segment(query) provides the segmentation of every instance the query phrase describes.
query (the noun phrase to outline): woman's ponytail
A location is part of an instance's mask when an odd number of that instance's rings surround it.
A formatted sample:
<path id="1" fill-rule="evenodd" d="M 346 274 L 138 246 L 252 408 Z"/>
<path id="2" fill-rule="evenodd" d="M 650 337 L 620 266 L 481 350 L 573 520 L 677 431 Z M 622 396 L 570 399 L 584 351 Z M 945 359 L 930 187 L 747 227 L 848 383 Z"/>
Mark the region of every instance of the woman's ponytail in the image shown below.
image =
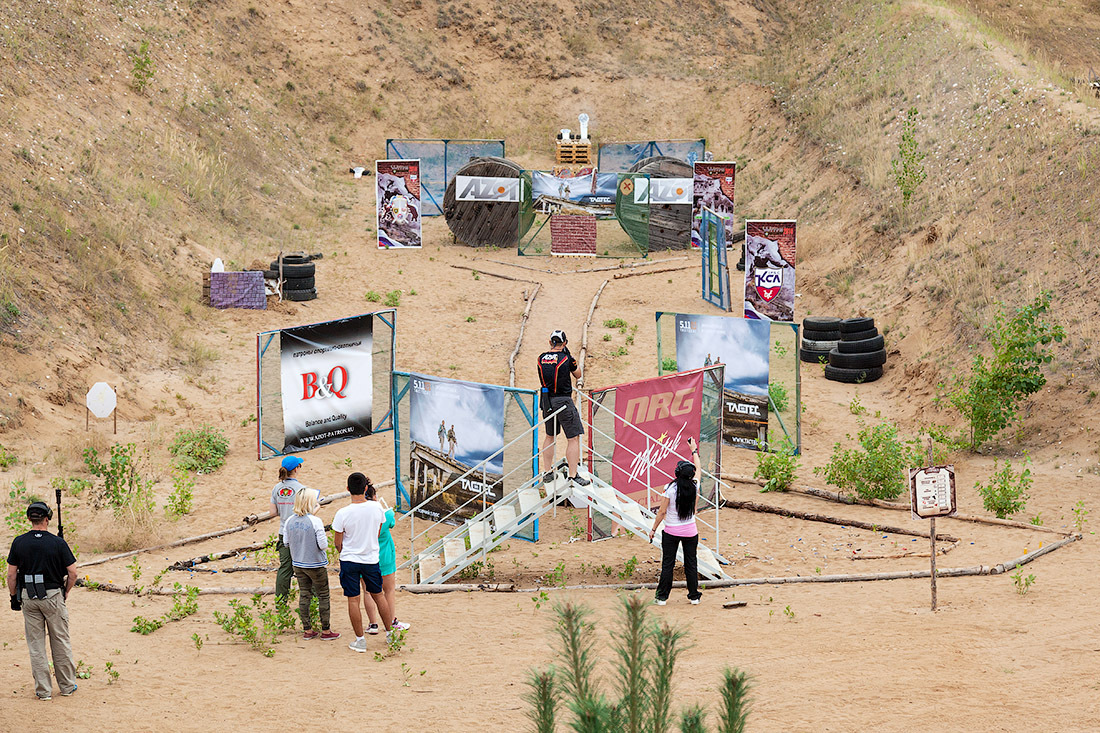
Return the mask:
<path id="1" fill-rule="evenodd" d="M 289 473 L 285 467 L 280 466 L 278 470 L 278 478 L 281 482 L 285 480 L 289 477 Z"/>
<path id="2" fill-rule="evenodd" d="M 677 514 L 681 520 L 686 520 L 694 516 L 696 508 L 697 490 L 697 486 L 695 481 L 691 476 L 681 475 L 681 471 L 677 471 L 676 482 L 677 488 L 675 506 Z M 694 474 L 694 466 L 690 474 Z"/>

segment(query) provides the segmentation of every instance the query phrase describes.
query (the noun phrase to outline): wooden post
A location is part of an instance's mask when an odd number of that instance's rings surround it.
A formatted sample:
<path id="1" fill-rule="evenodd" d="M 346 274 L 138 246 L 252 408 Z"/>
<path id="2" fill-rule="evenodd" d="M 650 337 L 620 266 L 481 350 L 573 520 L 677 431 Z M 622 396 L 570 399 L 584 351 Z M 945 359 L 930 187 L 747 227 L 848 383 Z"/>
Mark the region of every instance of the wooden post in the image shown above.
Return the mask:
<path id="1" fill-rule="evenodd" d="M 929 533 L 931 550 L 930 569 L 931 597 L 931 608 L 932 612 L 937 612 L 937 593 L 936 578 L 937 574 L 936 563 L 936 516 L 930 517 L 930 528 Z M 929 437 L 927 449 L 927 462 L 928 466 L 933 466 L 933 445 L 932 438 Z"/>
<path id="2" fill-rule="evenodd" d="M 116 409 L 112 412 L 113 420 L 113 434 L 117 435 L 117 406 Z"/>
<path id="3" fill-rule="evenodd" d="M 86 407 L 86 433 L 90 428 L 90 411 L 91 410 Z"/>

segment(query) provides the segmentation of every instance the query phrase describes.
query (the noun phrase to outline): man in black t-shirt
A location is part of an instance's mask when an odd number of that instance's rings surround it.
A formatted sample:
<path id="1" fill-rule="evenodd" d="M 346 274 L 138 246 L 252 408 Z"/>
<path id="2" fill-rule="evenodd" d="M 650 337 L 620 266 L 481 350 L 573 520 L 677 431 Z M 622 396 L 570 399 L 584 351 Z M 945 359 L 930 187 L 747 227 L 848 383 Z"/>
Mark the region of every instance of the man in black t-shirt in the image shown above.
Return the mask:
<path id="1" fill-rule="evenodd" d="M 556 329 L 550 336 L 551 350 L 540 355 L 538 359 L 538 369 L 541 388 L 540 393 L 540 404 L 544 418 L 544 432 L 541 444 L 541 463 L 545 468 L 544 483 L 553 482 L 553 465 L 557 432 L 564 432 L 567 439 L 566 458 L 570 479 L 581 486 L 588 485 L 590 481 L 579 476 L 578 467 L 580 452 L 580 436 L 583 432 L 581 418 L 572 399 L 572 384 L 570 376 L 580 379 L 579 364 L 569 353 L 565 332 Z M 551 418 L 552 413 L 560 409 L 558 413 Z"/>
<path id="2" fill-rule="evenodd" d="M 26 514 L 32 525 L 31 531 L 14 538 L 7 559 L 8 565 L 7 582 L 12 610 L 22 610 L 37 698 L 48 701 L 52 696 L 52 684 L 46 650 L 46 637 L 49 636 L 51 654 L 61 696 L 68 696 L 77 690 L 75 669 L 69 636 L 66 600 L 77 579 L 75 557 L 65 541 L 47 530 L 53 511 L 43 502 L 34 502 L 28 508 Z"/>

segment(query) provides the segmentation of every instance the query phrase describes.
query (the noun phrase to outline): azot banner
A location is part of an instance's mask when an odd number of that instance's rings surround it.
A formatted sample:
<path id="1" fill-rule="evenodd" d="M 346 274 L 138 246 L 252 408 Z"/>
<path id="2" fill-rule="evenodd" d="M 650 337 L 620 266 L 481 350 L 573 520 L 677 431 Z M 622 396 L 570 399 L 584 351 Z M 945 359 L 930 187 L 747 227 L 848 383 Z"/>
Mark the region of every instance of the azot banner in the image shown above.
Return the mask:
<path id="1" fill-rule="evenodd" d="M 373 316 L 367 315 L 287 329 L 280 331 L 280 361 L 282 405 L 285 437 L 283 452 L 292 453 L 369 435 L 372 431 L 373 380 L 372 376 Z"/>
<path id="2" fill-rule="evenodd" d="M 394 248 L 420 248 L 422 243 L 421 224 L 421 181 L 419 160 L 378 160 L 376 164 L 376 208 L 378 247 L 383 249 Z"/>
<path id="3" fill-rule="evenodd" d="M 700 232 L 700 225 L 703 208 L 709 208 L 723 218 L 727 243 L 733 241 L 735 180 L 736 174 L 736 162 L 695 162 L 694 167 L 692 225 L 692 241 L 694 246 L 699 247 L 704 246 Z"/>
<path id="4" fill-rule="evenodd" d="M 639 177 L 633 179 L 634 185 L 633 193 L 635 204 L 649 204 L 653 205 L 666 204 L 692 204 L 693 190 L 693 178 L 651 178 Z"/>
<path id="5" fill-rule="evenodd" d="M 691 459 L 687 438 L 699 440 L 702 404 L 703 371 L 687 374 L 673 374 L 618 386 L 615 395 L 615 447 L 612 462 L 613 486 L 644 504 L 646 499 L 637 495 L 647 493 L 648 487 L 660 491 L 674 478 L 676 462 Z"/>
<path id="6" fill-rule="evenodd" d="M 456 175 L 455 180 L 455 200 L 465 202 L 476 201 L 517 203 L 521 200 L 523 191 L 523 178 L 487 177 Z"/>
<path id="7" fill-rule="evenodd" d="M 484 505 L 491 505 L 503 497 L 503 456 L 505 408 L 505 391 L 502 387 L 416 374 L 410 374 L 410 498 L 413 507 L 430 499 L 416 514 L 435 520 L 447 518 L 447 522 L 458 523 L 483 511 L 481 493 L 485 492 Z"/>
<path id="8" fill-rule="evenodd" d="M 735 317 L 676 314 L 676 344 L 677 368 L 680 372 L 720 363 L 724 365 L 723 440 L 725 444 L 754 450 L 767 443 L 770 326 L 769 322 Z"/>
<path id="9" fill-rule="evenodd" d="M 795 272 L 796 250 L 796 222 L 792 220 L 747 220 L 746 225 L 745 250 L 745 297 L 744 308 L 745 318 L 790 322 L 794 322 Z"/>

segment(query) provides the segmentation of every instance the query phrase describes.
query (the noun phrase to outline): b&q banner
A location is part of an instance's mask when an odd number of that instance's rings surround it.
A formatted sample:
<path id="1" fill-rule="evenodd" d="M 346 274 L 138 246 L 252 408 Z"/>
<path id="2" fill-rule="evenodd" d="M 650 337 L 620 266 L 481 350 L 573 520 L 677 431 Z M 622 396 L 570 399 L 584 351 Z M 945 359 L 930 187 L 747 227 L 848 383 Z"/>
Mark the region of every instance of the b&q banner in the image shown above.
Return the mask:
<path id="1" fill-rule="evenodd" d="M 378 248 L 421 248 L 421 184 L 419 160 L 376 160 L 377 196 L 376 201 Z"/>
<path id="2" fill-rule="evenodd" d="M 457 201 L 473 201 L 504 202 L 517 203 L 521 200 L 523 179 L 519 178 L 491 177 L 484 177 L 457 175 L 455 179 L 455 196 Z"/>
<path id="3" fill-rule="evenodd" d="M 676 462 L 691 458 L 687 442 L 689 437 L 699 441 L 702 403 L 703 371 L 688 374 L 675 374 L 617 386 L 615 397 L 615 448 L 613 456 L 613 485 L 627 495 L 643 493 L 650 487 L 660 490 L 674 478 Z M 644 498 L 635 498 L 644 503 Z"/>
<path id="4" fill-rule="evenodd" d="M 692 244 L 697 247 L 703 246 L 700 234 L 700 225 L 703 207 L 708 208 L 723 217 L 727 243 L 733 241 L 735 180 L 736 172 L 736 162 L 695 162 L 694 167 L 692 228 Z"/>
<path id="5" fill-rule="evenodd" d="M 684 371 L 720 363 L 724 365 L 723 440 L 724 444 L 757 450 L 758 443 L 766 445 L 768 421 L 769 351 L 770 326 L 769 322 L 735 317 L 676 314 L 676 346 L 677 370 Z"/>
<path id="6" fill-rule="evenodd" d="M 745 255 L 745 299 L 744 308 L 745 318 L 794 322 L 796 234 L 796 221 L 750 220 L 746 222 Z"/>
<path id="7" fill-rule="evenodd" d="M 294 453 L 371 434 L 373 385 L 372 372 L 372 315 L 367 315 L 282 330 L 280 336 L 281 389 L 285 440 L 283 452 Z"/>

